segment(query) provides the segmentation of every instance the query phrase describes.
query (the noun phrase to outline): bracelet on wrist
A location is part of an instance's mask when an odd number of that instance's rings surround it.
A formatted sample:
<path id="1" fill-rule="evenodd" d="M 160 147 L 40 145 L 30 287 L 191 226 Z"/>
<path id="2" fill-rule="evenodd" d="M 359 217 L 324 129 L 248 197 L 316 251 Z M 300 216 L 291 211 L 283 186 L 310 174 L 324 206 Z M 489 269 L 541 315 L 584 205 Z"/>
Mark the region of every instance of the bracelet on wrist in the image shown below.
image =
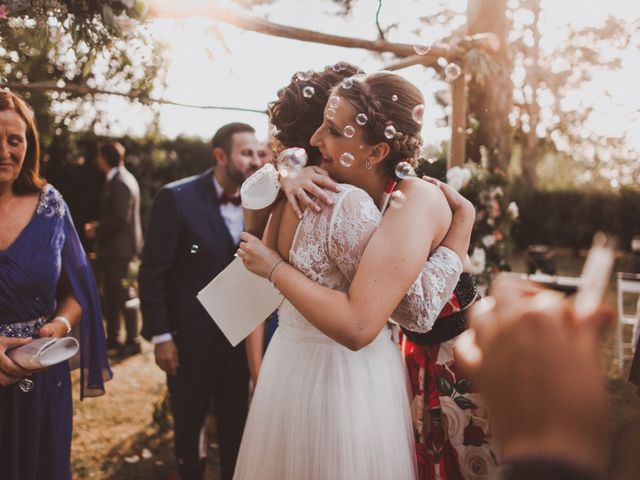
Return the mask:
<path id="1" fill-rule="evenodd" d="M 275 273 L 283 263 L 284 261 L 283 259 L 279 259 L 274 265 L 271 270 L 269 274 L 268 279 L 271 283 L 274 283 L 274 279 Z"/>
<path id="2" fill-rule="evenodd" d="M 66 317 L 62 316 L 56 316 L 50 321 L 52 322 L 58 320 L 62 322 L 65 325 L 66 329 L 65 336 L 69 334 L 70 333 L 72 328 L 70 322 Z"/>

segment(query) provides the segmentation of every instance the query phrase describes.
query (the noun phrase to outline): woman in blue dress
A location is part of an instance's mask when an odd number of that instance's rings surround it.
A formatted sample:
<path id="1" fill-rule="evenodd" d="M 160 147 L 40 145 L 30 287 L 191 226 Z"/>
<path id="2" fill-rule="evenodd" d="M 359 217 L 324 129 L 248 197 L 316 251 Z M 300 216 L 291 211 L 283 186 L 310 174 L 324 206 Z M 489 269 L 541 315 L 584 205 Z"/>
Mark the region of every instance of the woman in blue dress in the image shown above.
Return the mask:
<path id="1" fill-rule="evenodd" d="M 4 480 L 71 480 L 70 453 L 72 433 L 72 400 L 69 362 L 64 362 L 38 372 L 23 370 L 6 355 L 6 349 L 28 343 L 33 338 L 46 336 L 59 337 L 69 334 L 72 328 L 80 341 L 81 397 L 104 394 L 103 382 L 111 378 L 106 352 L 103 323 L 95 282 L 71 219 L 68 208 L 58 191 L 41 178 L 39 172 L 39 141 L 32 111 L 20 97 L 8 91 L 0 91 L 0 477 Z"/>

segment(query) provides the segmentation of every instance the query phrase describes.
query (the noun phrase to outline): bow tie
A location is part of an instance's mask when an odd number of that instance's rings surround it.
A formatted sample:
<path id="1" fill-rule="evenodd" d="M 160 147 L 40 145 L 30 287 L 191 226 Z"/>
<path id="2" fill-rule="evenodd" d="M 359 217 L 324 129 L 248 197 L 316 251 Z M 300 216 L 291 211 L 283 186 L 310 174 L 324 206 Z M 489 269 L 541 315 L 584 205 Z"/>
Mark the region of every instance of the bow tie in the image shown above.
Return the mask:
<path id="1" fill-rule="evenodd" d="M 237 206 L 241 204 L 241 199 L 239 195 L 234 197 L 231 197 L 227 195 L 227 194 L 223 192 L 219 199 L 219 203 L 220 205 L 229 204 L 229 203 L 234 205 Z"/>

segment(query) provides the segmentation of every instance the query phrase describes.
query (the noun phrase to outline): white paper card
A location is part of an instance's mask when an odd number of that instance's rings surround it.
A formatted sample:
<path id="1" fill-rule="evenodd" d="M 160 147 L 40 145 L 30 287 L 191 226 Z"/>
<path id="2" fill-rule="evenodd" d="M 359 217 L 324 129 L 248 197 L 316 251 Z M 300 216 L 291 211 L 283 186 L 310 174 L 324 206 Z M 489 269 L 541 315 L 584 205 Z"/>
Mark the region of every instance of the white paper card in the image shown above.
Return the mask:
<path id="1" fill-rule="evenodd" d="M 283 297 L 269 281 L 250 272 L 245 268 L 241 259 L 237 256 L 226 268 L 198 293 L 197 298 L 233 346 L 237 345 L 245 338 L 281 304 Z"/>

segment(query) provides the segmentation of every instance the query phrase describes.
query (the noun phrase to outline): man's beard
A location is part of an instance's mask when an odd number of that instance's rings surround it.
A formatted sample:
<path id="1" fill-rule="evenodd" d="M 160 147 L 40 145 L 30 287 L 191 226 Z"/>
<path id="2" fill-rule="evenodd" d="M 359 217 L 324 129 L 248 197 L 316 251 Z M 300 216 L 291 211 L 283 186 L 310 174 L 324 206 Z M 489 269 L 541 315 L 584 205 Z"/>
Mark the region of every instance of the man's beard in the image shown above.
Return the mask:
<path id="1" fill-rule="evenodd" d="M 228 177 L 234 181 L 239 186 L 252 174 L 258 169 L 252 166 L 248 167 L 246 172 L 243 172 L 236 167 L 230 162 L 227 165 L 227 173 Z"/>

